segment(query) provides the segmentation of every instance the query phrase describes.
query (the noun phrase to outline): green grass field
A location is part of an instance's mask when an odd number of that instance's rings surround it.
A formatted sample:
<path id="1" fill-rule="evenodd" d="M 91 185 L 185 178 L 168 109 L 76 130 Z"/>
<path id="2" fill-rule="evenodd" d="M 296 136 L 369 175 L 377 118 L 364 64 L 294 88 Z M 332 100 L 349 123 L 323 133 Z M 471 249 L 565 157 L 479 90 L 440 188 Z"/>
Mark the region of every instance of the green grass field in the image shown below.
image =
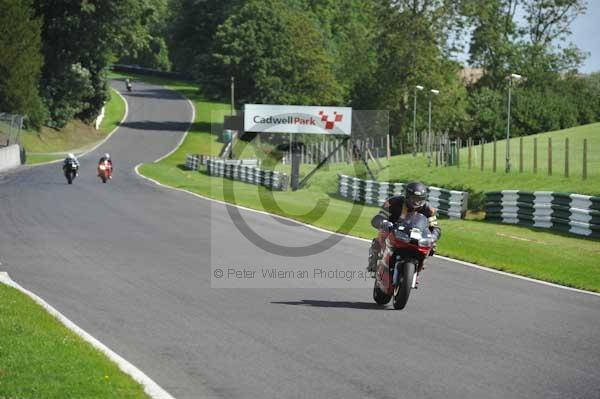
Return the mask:
<path id="1" fill-rule="evenodd" d="M 125 112 L 125 103 L 115 91 L 111 89 L 111 99 L 106 103 L 105 114 L 99 130 L 78 120 L 71 121 L 62 129 L 57 131 L 53 129 L 44 127 L 40 132 L 28 131 L 22 132 L 21 141 L 27 153 L 27 164 L 33 164 L 45 162 L 63 158 L 68 152 L 81 153 L 93 147 L 100 141 L 106 137 L 121 121 Z"/>
<path id="2" fill-rule="evenodd" d="M 102 354 L 69 330 L 27 296 L 13 288 L 0 283 L 0 375 L 0 398 L 36 398 L 53 399 L 76 398 L 147 398 L 142 386 L 120 371 L 116 365 L 110 361 Z"/>
<path id="3" fill-rule="evenodd" d="M 510 140 L 512 167 L 511 172 L 507 174 L 504 170 L 506 149 L 506 140 L 497 141 L 497 171 L 493 173 L 493 143 L 483 145 L 484 161 L 484 171 L 480 171 L 481 159 L 481 146 L 473 147 L 471 152 L 472 160 L 471 170 L 468 167 L 468 149 L 462 148 L 460 155 L 460 167 L 427 167 L 427 158 L 420 154 L 416 158 L 411 155 L 394 156 L 389 163 L 389 167 L 378 176 L 378 180 L 406 181 L 419 178 L 431 185 L 480 192 L 508 189 L 531 191 L 539 190 L 569 192 L 592 195 L 600 195 L 600 122 L 564 130 L 523 137 L 523 172 L 519 173 L 519 138 Z M 583 139 L 587 139 L 588 151 L 588 176 L 586 180 L 582 180 L 583 148 Z M 548 176 L 548 138 L 552 138 L 553 160 L 552 176 Z M 564 176 L 565 156 L 565 140 L 569 137 L 569 177 Z M 538 173 L 533 173 L 533 139 L 537 139 L 537 147 Z"/>
<path id="4" fill-rule="evenodd" d="M 549 142 L 548 138 L 552 139 L 552 175 L 557 176 L 564 176 L 566 143 L 565 139 L 569 138 L 569 175 L 573 177 L 581 177 L 583 165 L 583 141 L 587 138 L 587 155 L 588 173 L 597 177 L 600 175 L 600 122 L 557 131 L 542 133 L 523 137 L 523 171 L 533 173 L 534 167 L 534 155 L 535 141 L 537 141 L 537 176 L 548 176 Z M 520 137 L 510 139 L 511 170 L 515 174 L 519 174 L 521 156 L 520 145 Z M 506 140 L 497 141 L 496 150 L 496 161 L 497 171 L 504 173 L 505 168 L 506 146 Z M 493 143 L 486 143 L 483 148 L 484 158 L 484 169 L 492 171 L 493 167 Z M 472 150 L 472 168 L 480 169 L 481 165 L 481 146 L 474 146 Z M 460 164 L 462 168 L 468 168 L 468 148 L 463 148 L 460 155 Z"/>
<path id="5" fill-rule="evenodd" d="M 383 169 L 379 170 L 374 162 L 369 162 L 370 168 L 375 172 L 377 181 L 393 181 L 404 182 L 418 179 L 429 185 L 470 192 L 469 208 L 475 210 L 482 209 L 485 192 L 501 190 L 546 191 L 568 192 L 590 195 L 600 195 L 600 123 L 596 123 L 560 131 L 536 135 L 539 143 L 544 143 L 546 152 L 548 136 L 552 138 L 556 152 L 562 152 L 562 157 L 554 154 L 553 159 L 556 164 L 552 176 L 548 176 L 545 169 L 538 168 L 538 173 L 533 173 L 532 165 L 521 174 L 517 163 L 509 174 L 505 173 L 503 163 L 504 151 L 506 141 L 498 141 L 497 146 L 497 171 L 493 173 L 491 156 L 493 144 L 485 144 L 484 149 L 484 171 L 479 170 L 481 149 L 479 145 L 472 149 L 472 168 L 468 169 L 468 149 L 462 149 L 460 158 L 461 162 L 460 167 L 428 166 L 427 158 L 420 153 L 415 157 L 411 154 L 393 156 L 390 160 L 380 159 Z M 317 174 L 309 185 L 322 189 L 336 183 L 335 175 L 338 173 L 368 178 L 366 170 L 362 164 L 352 164 L 340 163 L 329 165 L 326 174 Z M 564 156 L 566 135 L 570 140 L 569 146 L 572 153 L 575 152 L 573 143 L 581 143 L 584 137 L 588 139 L 588 176 L 586 180 L 581 179 L 581 166 L 578 170 L 571 155 L 570 177 L 564 177 Z M 302 164 L 301 175 L 305 174 L 315 166 Z M 276 169 L 289 173 L 290 166 L 278 164 Z M 547 158 L 541 156 L 541 147 L 538 143 L 538 160 L 545 163 Z M 534 139 L 526 136 L 523 143 L 531 143 Z M 519 139 L 511 140 L 511 146 L 518 145 Z M 532 156 L 532 152 L 524 152 L 524 159 Z M 556 168 L 561 161 L 563 166 L 562 172 Z M 524 149 L 533 150 L 525 144 Z"/>
<path id="6" fill-rule="evenodd" d="M 378 211 L 375 207 L 356 205 L 335 197 L 338 172 L 364 175 L 364 167 L 343 164 L 329 165 L 315 175 L 308 186 L 297 192 L 272 192 L 262 187 L 210 177 L 203 173 L 182 170 L 186 154 L 216 154 L 221 146 L 209 122 L 214 121 L 210 116 L 227 111 L 227 104 L 207 102 L 193 85 L 169 82 L 168 86 L 176 90 L 178 85 L 194 88 L 191 96 L 197 111 L 196 122 L 182 146 L 172 155 L 158 163 L 146 164 L 140 169 L 143 174 L 170 186 L 188 190 L 209 197 L 236 203 L 253 209 L 262 210 L 299 220 L 323 228 L 370 239 L 375 232 L 370 225 L 370 218 Z M 598 241 L 537 229 L 515 226 L 494 224 L 479 220 L 442 220 L 443 236 L 438 249 L 440 254 L 526 276 L 578 288 L 600 292 L 600 264 L 596 261 L 600 256 L 600 245 Z M 400 156 L 393 158 L 380 175 L 401 180 L 415 171 L 410 171 L 414 166 L 412 156 Z M 441 171 L 449 168 L 440 168 L 428 175 L 439 185 L 444 186 L 453 181 L 453 175 L 445 176 Z M 477 180 L 469 181 L 466 176 L 464 180 L 478 189 L 478 183 L 486 189 L 495 187 L 488 177 L 477 171 Z M 236 153 L 241 153 L 242 157 L 254 155 L 252 145 L 240 143 Z M 315 166 L 303 165 L 300 173 L 305 174 Z M 278 165 L 276 169 L 286 169 L 287 166 Z M 551 249 L 561 247 L 560 254 Z"/>

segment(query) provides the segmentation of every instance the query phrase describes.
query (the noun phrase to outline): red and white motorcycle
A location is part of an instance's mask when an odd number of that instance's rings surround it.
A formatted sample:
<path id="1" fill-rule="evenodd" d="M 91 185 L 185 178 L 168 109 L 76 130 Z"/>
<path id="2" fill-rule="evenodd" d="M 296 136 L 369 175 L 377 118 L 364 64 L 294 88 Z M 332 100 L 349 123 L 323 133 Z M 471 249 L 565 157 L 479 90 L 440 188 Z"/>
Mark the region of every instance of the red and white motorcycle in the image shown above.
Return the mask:
<path id="1" fill-rule="evenodd" d="M 373 297 L 376 303 L 382 305 L 387 304 L 393 297 L 393 305 L 395 309 L 403 309 L 407 303 L 411 290 L 416 287 L 418 273 L 422 268 L 425 260 L 432 250 L 434 242 L 430 232 L 427 218 L 419 213 L 412 213 L 400 222 L 395 224 L 385 240 L 385 248 L 382 256 L 377 265 L 373 293 Z"/>
<path id="2" fill-rule="evenodd" d="M 105 160 L 99 164 L 98 167 L 98 175 L 102 181 L 104 183 L 105 183 L 112 178 L 112 168 L 111 163 Z"/>

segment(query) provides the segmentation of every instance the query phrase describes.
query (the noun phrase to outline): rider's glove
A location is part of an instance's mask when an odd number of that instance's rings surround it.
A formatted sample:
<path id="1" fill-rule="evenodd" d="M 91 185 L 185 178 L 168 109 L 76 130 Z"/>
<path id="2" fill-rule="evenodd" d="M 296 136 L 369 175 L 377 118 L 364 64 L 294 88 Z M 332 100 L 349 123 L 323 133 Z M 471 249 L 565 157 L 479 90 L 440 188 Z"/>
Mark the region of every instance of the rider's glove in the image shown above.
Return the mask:
<path id="1" fill-rule="evenodd" d="M 380 229 L 386 232 L 391 232 L 393 228 L 393 223 L 387 220 L 384 220 L 381 222 Z"/>
<path id="2" fill-rule="evenodd" d="M 429 254 L 429 256 L 434 256 L 436 252 L 437 246 L 437 241 L 434 241 L 433 244 L 432 248 Z"/>

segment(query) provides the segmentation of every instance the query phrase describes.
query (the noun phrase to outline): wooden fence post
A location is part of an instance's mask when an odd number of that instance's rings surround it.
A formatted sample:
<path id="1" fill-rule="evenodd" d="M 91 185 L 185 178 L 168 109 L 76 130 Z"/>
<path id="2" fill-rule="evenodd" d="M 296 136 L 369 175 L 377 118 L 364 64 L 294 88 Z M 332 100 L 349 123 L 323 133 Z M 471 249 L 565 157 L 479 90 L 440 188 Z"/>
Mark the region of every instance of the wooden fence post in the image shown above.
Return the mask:
<path id="1" fill-rule="evenodd" d="M 460 168 L 460 152 L 462 143 L 462 139 L 460 138 L 459 137 L 456 141 L 456 162 L 457 168 Z"/>
<path id="2" fill-rule="evenodd" d="M 552 174 L 552 139 L 550 136 L 548 139 L 548 175 L 551 176 Z"/>
<path id="3" fill-rule="evenodd" d="M 520 153 L 519 160 L 520 158 L 519 168 L 519 172 L 522 173 L 523 173 L 523 137 L 520 137 L 519 145 L 520 147 Z"/>
<path id="4" fill-rule="evenodd" d="M 352 164 L 354 160 L 353 155 L 351 140 L 349 140 L 347 141 L 346 150 L 346 156 L 347 162 L 348 164 Z M 389 135 L 388 137 L 388 143 L 389 141 Z"/>
<path id="5" fill-rule="evenodd" d="M 482 138 L 480 142 L 481 154 L 481 166 L 480 168 L 482 172 L 484 169 L 484 146 L 485 140 Z"/>
<path id="6" fill-rule="evenodd" d="M 494 173 L 496 172 L 497 162 L 497 151 L 496 153 L 497 147 L 497 141 L 495 137 L 494 136 L 493 147 L 493 168 L 492 168 Z"/>
<path id="7" fill-rule="evenodd" d="M 584 139 L 583 144 L 583 159 L 582 172 L 582 176 L 583 180 L 586 180 L 587 178 L 587 139 Z"/>
<path id="8" fill-rule="evenodd" d="M 472 163 L 472 138 L 470 137 L 469 136 L 467 144 L 468 148 L 468 169 L 471 169 Z"/>
<path id="9" fill-rule="evenodd" d="M 567 137 L 565 140 L 565 177 L 569 177 L 569 140 Z"/>
<path id="10" fill-rule="evenodd" d="M 435 161 L 435 165 L 437 168 L 438 164 L 439 151 L 438 144 L 438 136 L 436 135 L 434 135 L 434 141 L 433 139 L 434 145 Z"/>
<path id="11" fill-rule="evenodd" d="M 449 134 L 446 134 L 446 138 L 445 157 L 444 166 L 449 166 L 450 156 L 450 139 Z"/>
<path id="12" fill-rule="evenodd" d="M 533 173 L 536 174 L 537 174 L 537 138 L 534 138 L 533 141 Z"/>

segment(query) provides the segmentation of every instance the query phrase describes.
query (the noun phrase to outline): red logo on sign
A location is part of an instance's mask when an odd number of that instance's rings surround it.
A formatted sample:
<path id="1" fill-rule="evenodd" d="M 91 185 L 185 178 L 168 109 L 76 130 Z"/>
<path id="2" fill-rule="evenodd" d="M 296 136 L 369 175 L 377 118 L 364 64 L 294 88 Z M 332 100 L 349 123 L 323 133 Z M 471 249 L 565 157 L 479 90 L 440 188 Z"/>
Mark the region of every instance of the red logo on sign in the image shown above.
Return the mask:
<path id="1" fill-rule="evenodd" d="M 325 122 L 325 129 L 333 129 L 336 122 L 341 122 L 343 118 L 343 115 L 336 112 L 334 112 L 333 119 L 329 121 L 329 116 L 322 111 L 321 112 L 320 110 L 319 115 L 321 117 L 321 121 Z"/>

